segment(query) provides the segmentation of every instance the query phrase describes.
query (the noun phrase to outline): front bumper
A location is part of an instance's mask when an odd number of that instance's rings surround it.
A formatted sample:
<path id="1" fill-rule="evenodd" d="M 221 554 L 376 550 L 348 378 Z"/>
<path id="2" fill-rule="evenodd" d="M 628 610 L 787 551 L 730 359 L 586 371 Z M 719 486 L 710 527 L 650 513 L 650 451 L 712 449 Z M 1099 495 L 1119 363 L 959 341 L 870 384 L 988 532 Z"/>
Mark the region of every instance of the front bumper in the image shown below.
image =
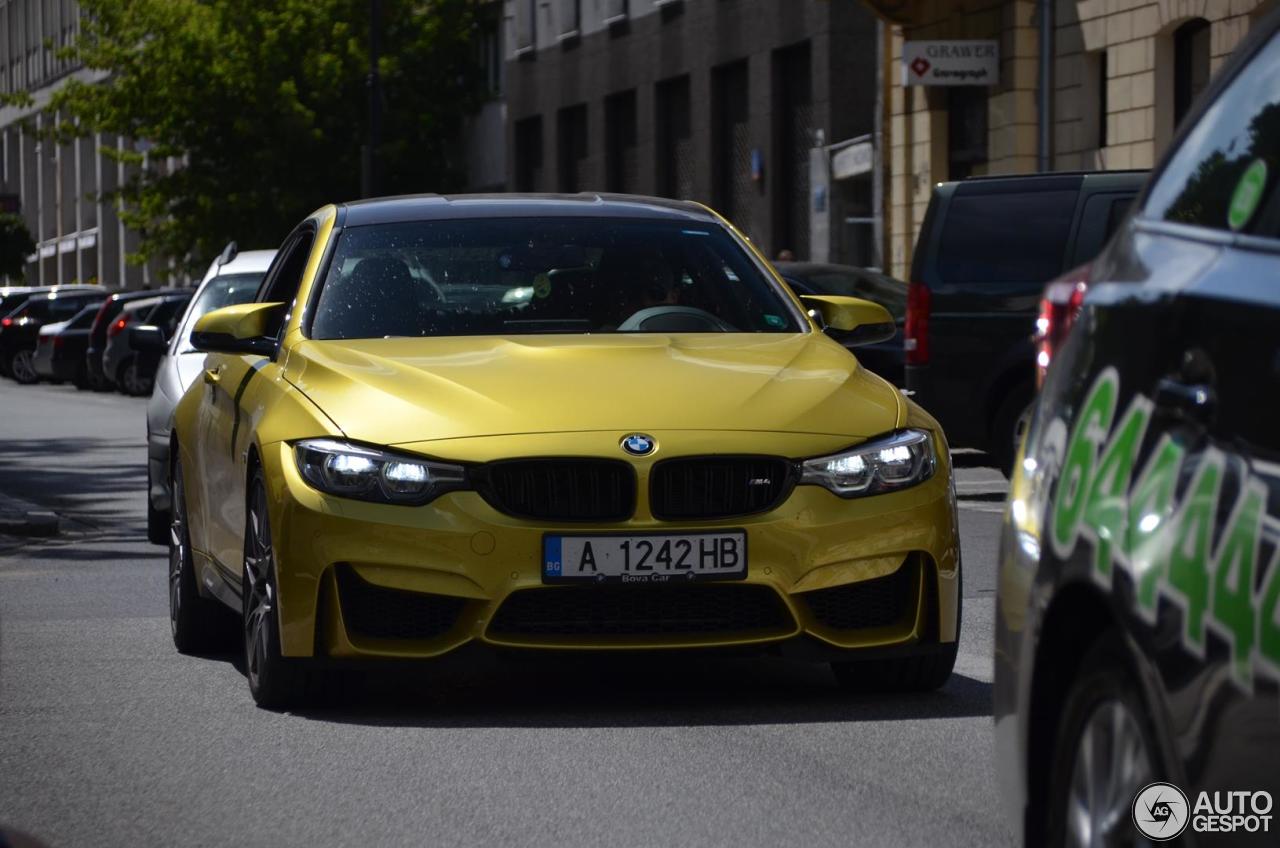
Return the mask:
<path id="1" fill-rule="evenodd" d="M 929 481 L 904 492 L 846 501 L 817 486 L 798 486 L 787 500 L 769 513 L 727 520 L 695 522 L 657 521 L 640 508 L 631 520 L 610 525 L 552 524 L 522 520 L 497 512 L 475 492 L 454 492 L 421 507 L 388 506 L 331 497 L 314 490 L 300 478 L 290 445 L 267 445 L 262 460 L 276 551 L 282 653 L 289 657 L 422 658 L 440 655 L 474 642 L 500 647 L 581 650 L 766 647 L 789 645 L 810 653 L 927 651 L 958 639 L 959 556 L 949 462 L 941 444 L 938 471 Z M 545 533 L 711 530 L 737 527 L 748 533 L 748 574 L 744 580 L 684 584 L 579 586 L 544 585 L 541 578 L 542 538 Z M 705 625 L 704 607 L 714 607 L 719 625 L 683 629 L 671 609 L 692 606 Z M 601 606 L 618 611 L 601 628 Z M 618 622 L 658 622 L 653 626 L 617 626 Z M 647 469 L 640 469 L 642 491 Z"/>

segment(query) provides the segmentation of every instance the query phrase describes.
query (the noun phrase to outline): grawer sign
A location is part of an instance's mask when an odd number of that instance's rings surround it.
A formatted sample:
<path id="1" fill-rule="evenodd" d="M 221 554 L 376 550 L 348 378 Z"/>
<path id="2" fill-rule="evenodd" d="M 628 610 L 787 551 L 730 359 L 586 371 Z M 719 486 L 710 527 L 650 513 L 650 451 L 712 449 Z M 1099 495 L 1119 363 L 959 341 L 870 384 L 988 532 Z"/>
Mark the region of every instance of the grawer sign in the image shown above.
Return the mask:
<path id="1" fill-rule="evenodd" d="M 949 40 L 945 41 L 908 41 L 903 44 L 902 63 L 903 85 L 922 85 L 945 86 L 966 85 L 989 86 L 999 81 L 999 46 L 996 40 Z"/>

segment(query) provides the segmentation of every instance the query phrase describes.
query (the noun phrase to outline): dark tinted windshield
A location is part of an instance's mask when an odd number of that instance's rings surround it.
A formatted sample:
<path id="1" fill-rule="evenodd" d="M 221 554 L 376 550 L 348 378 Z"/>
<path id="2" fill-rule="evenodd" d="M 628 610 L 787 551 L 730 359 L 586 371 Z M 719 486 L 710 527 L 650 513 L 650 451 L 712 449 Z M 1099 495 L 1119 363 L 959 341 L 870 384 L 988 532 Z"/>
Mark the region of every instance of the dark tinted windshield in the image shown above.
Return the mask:
<path id="1" fill-rule="evenodd" d="M 856 297 L 873 301 L 885 307 L 896 321 L 905 319 L 906 287 L 904 283 L 883 275 L 859 269 L 842 270 L 833 268 L 798 272 L 786 271 L 786 276 L 795 276 L 809 293 L 820 295 L 834 295 Z"/>
<path id="2" fill-rule="evenodd" d="M 540 333 L 661 332 L 798 332 L 801 326 L 792 304 L 723 228 L 715 224 L 613 219 L 517 219 L 398 223 L 351 228 L 342 233 L 317 302 L 310 334 L 317 339 L 373 338 L 393 336 L 510 335 Z"/>

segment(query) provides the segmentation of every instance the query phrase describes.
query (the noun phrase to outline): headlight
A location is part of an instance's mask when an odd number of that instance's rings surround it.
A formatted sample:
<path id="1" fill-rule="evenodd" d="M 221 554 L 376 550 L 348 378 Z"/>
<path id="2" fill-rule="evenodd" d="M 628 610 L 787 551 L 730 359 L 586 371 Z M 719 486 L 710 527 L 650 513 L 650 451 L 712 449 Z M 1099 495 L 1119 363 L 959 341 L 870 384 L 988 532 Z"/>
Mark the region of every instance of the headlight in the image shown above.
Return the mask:
<path id="1" fill-rule="evenodd" d="M 903 430 L 886 437 L 870 441 L 842 453 L 803 461 L 801 483 L 819 485 L 842 497 L 852 498 L 900 490 L 921 483 L 933 476 L 936 466 L 932 437 L 928 432 L 919 430 Z"/>
<path id="2" fill-rule="evenodd" d="M 311 439 L 298 442 L 294 445 L 297 464 L 302 475 L 311 486 L 325 493 L 361 500 L 401 504 L 423 504 L 446 492 L 466 487 L 466 473 L 463 467 L 390 452 L 330 439 Z"/>

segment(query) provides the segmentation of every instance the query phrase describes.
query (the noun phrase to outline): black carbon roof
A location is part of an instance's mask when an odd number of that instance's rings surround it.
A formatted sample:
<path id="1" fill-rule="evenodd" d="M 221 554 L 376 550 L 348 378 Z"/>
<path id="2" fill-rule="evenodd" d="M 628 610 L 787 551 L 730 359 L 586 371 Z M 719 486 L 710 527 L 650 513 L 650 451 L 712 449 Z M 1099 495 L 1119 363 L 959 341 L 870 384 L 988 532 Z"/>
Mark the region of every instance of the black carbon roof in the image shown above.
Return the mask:
<path id="1" fill-rule="evenodd" d="M 543 194 L 411 195 L 356 201 L 338 205 L 337 226 L 355 226 L 425 220 L 451 220 L 471 218 L 564 217 L 598 217 L 639 218 L 708 222 L 714 221 L 714 215 L 693 202 L 629 195 L 583 193 L 566 195 Z"/>

